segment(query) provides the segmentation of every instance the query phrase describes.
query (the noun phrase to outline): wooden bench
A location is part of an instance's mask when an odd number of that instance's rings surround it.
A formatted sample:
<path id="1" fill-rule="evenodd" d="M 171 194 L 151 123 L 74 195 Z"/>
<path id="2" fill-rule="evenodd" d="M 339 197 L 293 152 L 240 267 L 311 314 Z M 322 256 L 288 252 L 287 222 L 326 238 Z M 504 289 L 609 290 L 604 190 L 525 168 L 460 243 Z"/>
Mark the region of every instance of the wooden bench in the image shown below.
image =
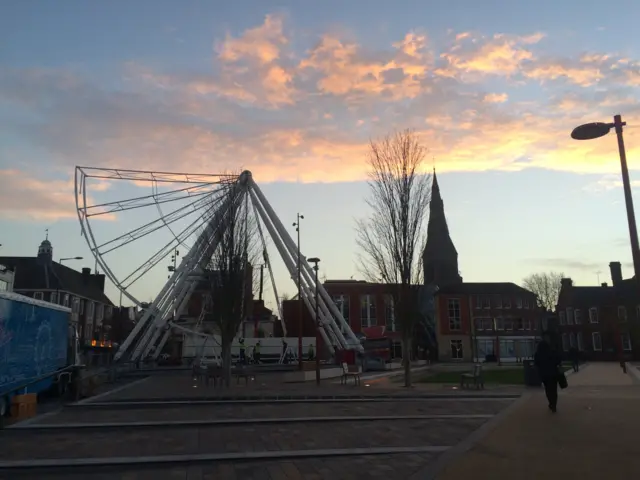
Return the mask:
<path id="1" fill-rule="evenodd" d="M 484 389 L 484 381 L 482 373 L 482 364 L 475 364 L 472 372 L 466 373 L 462 373 L 460 381 L 460 388 L 470 388 L 471 384 L 477 389 Z"/>
<path id="2" fill-rule="evenodd" d="M 359 367 L 355 366 L 356 370 L 350 370 L 346 362 L 342 362 L 342 369 L 341 384 L 347 385 L 349 376 L 354 377 L 354 385 L 361 385 L 361 379 L 360 372 L 356 369 Z"/>

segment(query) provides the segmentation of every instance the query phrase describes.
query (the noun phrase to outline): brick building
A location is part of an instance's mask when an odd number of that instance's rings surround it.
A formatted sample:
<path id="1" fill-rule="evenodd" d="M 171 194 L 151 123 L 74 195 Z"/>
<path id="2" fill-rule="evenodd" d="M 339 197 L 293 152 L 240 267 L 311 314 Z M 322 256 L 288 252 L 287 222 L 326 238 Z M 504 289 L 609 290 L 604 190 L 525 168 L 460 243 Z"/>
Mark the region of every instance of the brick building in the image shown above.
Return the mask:
<path id="1" fill-rule="evenodd" d="M 108 333 L 105 327 L 113 312 L 113 304 L 104 293 L 105 283 L 105 274 L 92 274 L 90 268 L 84 268 L 79 272 L 57 262 L 53 261 L 53 247 L 48 238 L 41 243 L 36 257 L 12 257 L 6 256 L 0 257 L 0 263 L 14 272 L 13 290 L 17 293 L 36 299 L 58 304 L 72 309 L 72 321 L 76 324 L 82 345 L 90 346 L 93 340 L 99 341 L 104 340 Z"/>
<path id="2" fill-rule="evenodd" d="M 435 296 L 435 326 L 438 349 L 438 358 L 443 361 L 470 361 L 474 359 L 483 360 L 488 355 L 494 355 L 504 360 L 508 360 L 530 356 L 538 333 L 539 317 L 535 295 L 531 292 L 510 282 L 490 283 L 464 283 L 458 268 L 458 254 L 448 228 L 441 191 L 434 171 L 427 233 L 428 237 L 423 256 L 424 280 L 426 285 L 432 285 L 437 292 Z"/>
<path id="3" fill-rule="evenodd" d="M 635 278 L 623 280 L 620 262 L 610 262 L 612 285 L 603 282 L 600 286 L 575 286 L 570 278 L 563 278 L 557 306 L 558 326 L 562 348 L 566 352 L 572 347 L 577 348 L 586 360 L 618 360 L 620 349 L 626 359 L 640 359 L 640 348 L 633 347 L 640 345 L 640 293 Z"/>

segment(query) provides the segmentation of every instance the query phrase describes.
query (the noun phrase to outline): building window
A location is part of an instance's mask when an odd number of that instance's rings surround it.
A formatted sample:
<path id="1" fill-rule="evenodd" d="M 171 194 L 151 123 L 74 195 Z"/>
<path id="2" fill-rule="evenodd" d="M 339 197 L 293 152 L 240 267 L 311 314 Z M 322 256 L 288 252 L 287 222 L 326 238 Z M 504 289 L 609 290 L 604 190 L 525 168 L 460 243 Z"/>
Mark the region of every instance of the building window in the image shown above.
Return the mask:
<path id="1" fill-rule="evenodd" d="M 593 332 L 592 335 L 593 350 L 596 351 L 602 351 L 602 343 L 601 336 L 600 332 Z"/>
<path id="2" fill-rule="evenodd" d="M 350 301 L 349 296 L 341 294 L 333 296 L 333 300 L 337 308 L 341 314 L 347 324 L 350 325 Z M 343 334 L 346 333 L 346 328 L 343 324 L 340 328 Z"/>
<path id="3" fill-rule="evenodd" d="M 478 331 L 489 331 L 493 330 L 492 319 L 490 318 L 475 318 L 474 321 L 475 330 Z"/>
<path id="4" fill-rule="evenodd" d="M 63 306 L 65 307 L 69 307 L 70 297 L 69 299 L 69 294 L 65 294 L 63 298 Z"/>
<path id="5" fill-rule="evenodd" d="M 375 299 L 373 295 L 361 295 L 360 298 L 361 323 L 361 327 L 365 327 L 363 328 L 374 326 L 377 324 L 376 320 L 376 316 Z"/>
<path id="6" fill-rule="evenodd" d="M 481 318 L 474 318 L 473 323 L 474 321 L 474 327 L 475 331 L 483 331 L 484 329 L 483 319 Z"/>
<path id="7" fill-rule="evenodd" d="M 566 325 L 566 316 L 565 312 L 561 311 L 560 313 L 559 311 L 559 322 L 562 326 Z"/>
<path id="8" fill-rule="evenodd" d="M 81 299 L 80 298 L 79 309 L 79 313 L 80 315 L 84 314 L 85 301 Z"/>
<path id="9" fill-rule="evenodd" d="M 482 305 L 484 309 L 489 309 L 491 308 L 491 304 L 490 297 L 488 296 L 483 296 L 482 299 Z"/>
<path id="10" fill-rule="evenodd" d="M 449 329 L 452 331 L 456 331 L 461 330 L 461 316 L 460 301 L 457 299 L 449 299 L 448 302 Z"/>
<path id="11" fill-rule="evenodd" d="M 43 300 L 44 297 L 43 292 L 35 292 L 33 298 L 36 300 Z"/>
<path id="12" fill-rule="evenodd" d="M 477 309 L 481 309 L 482 307 L 482 296 L 478 295 L 477 294 L 475 301 L 475 308 Z"/>
<path id="13" fill-rule="evenodd" d="M 582 311 L 579 309 L 575 309 L 574 312 L 574 321 L 576 325 L 581 325 L 582 323 Z"/>
<path id="14" fill-rule="evenodd" d="M 576 348 L 577 343 L 576 340 L 576 335 L 574 332 L 570 332 L 569 336 L 569 340 L 570 348 Z"/>
<path id="15" fill-rule="evenodd" d="M 505 325 L 504 318 L 500 317 L 499 317 L 495 319 L 495 330 L 503 330 L 505 329 Z"/>
<path id="16" fill-rule="evenodd" d="M 462 340 L 451 340 L 450 342 L 451 354 L 451 358 L 457 360 L 462 360 L 463 358 L 463 351 Z"/>
<path id="17" fill-rule="evenodd" d="M 625 306 L 618 306 L 617 312 L 619 321 L 624 322 L 628 321 L 627 320 L 627 311 Z"/>
<path id="18" fill-rule="evenodd" d="M 77 314 L 78 314 L 79 310 L 79 305 L 80 301 L 79 298 L 75 297 L 73 297 L 72 302 L 72 313 Z"/>
<path id="19" fill-rule="evenodd" d="M 385 320 L 386 330 L 393 332 L 396 332 L 395 312 L 393 296 L 391 295 L 384 295 L 385 315 Z"/>
<path id="20" fill-rule="evenodd" d="M 532 326 L 531 321 L 531 319 L 524 319 L 523 329 L 526 330 L 531 330 Z"/>
<path id="21" fill-rule="evenodd" d="M 519 331 L 524 330 L 524 322 L 522 318 L 515 318 L 517 319 L 513 319 L 513 330 L 515 331 Z"/>
<path id="22" fill-rule="evenodd" d="M 568 351 L 569 347 L 569 341 L 568 334 L 564 333 L 561 336 L 562 343 L 562 347 L 563 351 Z"/>
<path id="23" fill-rule="evenodd" d="M 511 298 L 509 297 L 503 297 L 503 308 L 508 309 L 512 308 L 511 307 Z"/>
<path id="24" fill-rule="evenodd" d="M 510 331 L 514 330 L 514 324 L 513 319 L 509 318 L 505 318 L 504 321 L 504 329 L 508 331 Z"/>
<path id="25" fill-rule="evenodd" d="M 518 297 L 516 299 L 516 308 L 518 309 L 522 309 L 523 305 L 522 298 Z"/>
<path id="26" fill-rule="evenodd" d="M 589 317 L 590 323 L 595 324 L 599 323 L 598 322 L 598 311 L 597 307 L 591 307 L 589 310 Z"/>
<path id="27" fill-rule="evenodd" d="M 105 310 L 105 319 L 111 319 L 113 315 L 113 307 L 111 306 L 107 306 Z"/>
<path id="28" fill-rule="evenodd" d="M 104 318 L 104 305 L 102 304 L 97 304 L 96 313 L 96 324 L 99 325 L 101 324 Z"/>
<path id="29" fill-rule="evenodd" d="M 9 285 L 8 281 L 0 280 L 0 291 L 8 291 Z"/>
<path id="30" fill-rule="evenodd" d="M 574 312 L 573 308 L 569 307 L 567 307 L 566 312 L 566 317 L 567 325 L 573 325 L 574 323 Z"/>
<path id="31" fill-rule="evenodd" d="M 577 335 L 577 344 L 579 352 L 584 350 L 583 338 L 583 336 L 582 332 L 578 332 Z"/>
<path id="32" fill-rule="evenodd" d="M 523 304 L 525 309 L 529 309 L 530 307 L 529 299 L 528 298 L 524 298 L 523 300 Z"/>
<path id="33" fill-rule="evenodd" d="M 500 295 L 496 295 L 494 298 L 494 307 L 497 309 L 502 309 L 503 305 L 502 304 L 502 298 Z"/>
<path id="34" fill-rule="evenodd" d="M 494 355 L 494 341 L 491 339 L 478 339 L 476 342 L 478 359 L 484 359 L 488 355 Z"/>
<path id="35" fill-rule="evenodd" d="M 52 303 L 57 304 L 58 294 L 58 292 L 51 292 L 50 297 L 50 303 Z"/>
<path id="36" fill-rule="evenodd" d="M 623 351 L 631 351 L 632 347 L 630 335 L 628 332 L 626 332 L 621 334 L 621 340 Z"/>
<path id="37" fill-rule="evenodd" d="M 93 321 L 94 317 L 95 303 L 93 302 L 88 302 L 87 313 L 87 319 L 91 321 Z"/>

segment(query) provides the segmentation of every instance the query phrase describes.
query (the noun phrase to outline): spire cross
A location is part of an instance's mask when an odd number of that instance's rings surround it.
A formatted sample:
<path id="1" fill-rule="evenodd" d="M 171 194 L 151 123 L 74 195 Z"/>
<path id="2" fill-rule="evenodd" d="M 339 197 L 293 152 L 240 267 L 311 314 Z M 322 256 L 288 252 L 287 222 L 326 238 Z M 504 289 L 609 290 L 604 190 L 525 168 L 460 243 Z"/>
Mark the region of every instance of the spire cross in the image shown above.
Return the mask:
<path id="1" fill-rule="evenodd" d="M 46 229 L 45 230 L 46 234 L 46 238 L 44 239 L 48 240 L 48 236 L 49 230 L 48 228 Z"/>

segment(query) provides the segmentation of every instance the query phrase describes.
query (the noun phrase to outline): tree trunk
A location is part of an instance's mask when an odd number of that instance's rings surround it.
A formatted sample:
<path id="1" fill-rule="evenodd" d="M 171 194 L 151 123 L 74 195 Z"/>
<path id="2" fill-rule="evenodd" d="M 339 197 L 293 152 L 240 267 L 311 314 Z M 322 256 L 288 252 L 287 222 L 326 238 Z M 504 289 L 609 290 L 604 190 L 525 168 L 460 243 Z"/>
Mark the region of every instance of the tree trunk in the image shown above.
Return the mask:
<path id="1" fill-rule="evenodd" d="M 403 358 L 404 375 L 405 387 L 409 388 L 412 386 L 411 379 L 411 339 L 409 336 L 405 335 L 402 340 Z"/>
<path id="2" fill-rule="evenodd" d="M 231 346 L 232 340 L 222 339 L 222 375 L 222 383 L 228 387 L 230 386 L 231 372 L 231 366 L 232 362 L 231 355 Z"/>

